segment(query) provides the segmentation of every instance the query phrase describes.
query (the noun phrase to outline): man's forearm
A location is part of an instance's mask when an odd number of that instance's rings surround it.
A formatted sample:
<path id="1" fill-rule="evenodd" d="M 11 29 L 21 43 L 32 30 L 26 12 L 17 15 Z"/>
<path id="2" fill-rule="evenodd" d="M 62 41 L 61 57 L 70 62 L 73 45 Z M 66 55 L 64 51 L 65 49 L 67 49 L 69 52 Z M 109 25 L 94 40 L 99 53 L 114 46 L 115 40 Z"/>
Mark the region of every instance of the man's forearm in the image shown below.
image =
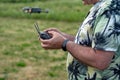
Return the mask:
<path id="1" fill-rule="evenodd" d="M 70 52 L 72 56 L 78 60 L 78 61 L 90 66 L 94 67 L 98 69 L 102 70 L 108 67 L 110 62 L 111 62 L 111 60 L 114 54 L 113 52 L 104 51 L 96 50 L 90 47 L 87 47 L 76 44 L 74 42 L 70 41 L 69 41 L 66 46 L 68 52 L 69 51 Z"/>
<path id="2" fill-rule="evenodd" d="M 75 38 L 76 37 L 68 34 L 62 33 L 62 35 L 71 41 L 74 41 Z"/>

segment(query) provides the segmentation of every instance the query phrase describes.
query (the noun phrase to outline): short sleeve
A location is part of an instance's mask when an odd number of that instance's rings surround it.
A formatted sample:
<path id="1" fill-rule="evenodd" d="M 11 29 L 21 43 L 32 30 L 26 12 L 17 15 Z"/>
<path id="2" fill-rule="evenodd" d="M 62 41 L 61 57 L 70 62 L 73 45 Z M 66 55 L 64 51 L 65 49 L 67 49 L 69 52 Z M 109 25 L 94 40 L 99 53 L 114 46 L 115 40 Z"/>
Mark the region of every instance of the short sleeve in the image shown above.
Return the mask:
<path id="1" fill-rule="evenodd" d="M 110 10 L 105 10 L 102 14 L 97 17 L 96 18 L 96 19 L 93 31 L 94 31 L 93 34 L 93 36 L 92 47 L 96 49 L 108 51 L 117 51 L 119 46 L 120 46 L 120 13 L 119 13 L 115 10 L 114 10 L 108 9 Z"/>

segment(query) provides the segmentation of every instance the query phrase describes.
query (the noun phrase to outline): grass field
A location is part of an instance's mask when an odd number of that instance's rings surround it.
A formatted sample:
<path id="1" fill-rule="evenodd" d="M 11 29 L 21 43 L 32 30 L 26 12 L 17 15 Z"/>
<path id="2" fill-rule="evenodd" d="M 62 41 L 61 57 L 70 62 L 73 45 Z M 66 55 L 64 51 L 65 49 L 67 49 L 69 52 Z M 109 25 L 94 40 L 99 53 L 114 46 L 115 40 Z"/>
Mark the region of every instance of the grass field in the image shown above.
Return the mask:
<path id="1" fill-rule="evenodd" d="M 69 34 L 75 35 L 80 24 L 84 18 L 86 14 L 85 9 L 86 11 L 90 8 L 88 6 L 84 8 L 80 6 L 84 6 L 80 4 L 81 0 L 70 0 L 72 1 L 66 0 L 49 0 L 44 2 L 24 3 L 0 3 L 0 80 L 66 80 L 67 76 L 66 69 L 66 60 L 67 52 L 63 52 L 62 50 L 45 50 L 41 48 L 40 43 L 38 39 L 38 35 L 36 31 L 35 32 L 34 23 L 37 21 L 40 27 L 42 31 L 43 30 L 50 27 L 54 27 L 60 29 L 60 30 Z M 20 10 L 25 6 L 39 6 L 45 8 L 43 9 L 48 8 L 50 9 L 50 13 L 46 14 L 25 14 Z"/>

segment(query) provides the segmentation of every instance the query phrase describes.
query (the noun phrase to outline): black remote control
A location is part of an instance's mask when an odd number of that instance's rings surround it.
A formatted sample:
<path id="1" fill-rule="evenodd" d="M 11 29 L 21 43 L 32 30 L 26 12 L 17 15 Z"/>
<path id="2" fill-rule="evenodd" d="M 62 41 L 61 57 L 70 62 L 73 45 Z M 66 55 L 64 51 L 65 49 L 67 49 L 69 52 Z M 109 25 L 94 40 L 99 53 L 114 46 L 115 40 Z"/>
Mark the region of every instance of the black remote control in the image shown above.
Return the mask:
<path id="1" fill-rule="evenodd" d="M 53 37 L 46 32 L 41 32 L 39 28 L 37 23 L 33 25 L 35 26 L 35 27 L 40 37 L 40 38 L 45 39 L 49 39 Z"/>
<path id="2" fill-rule="evenodd" d="M 40 38 L 45 39 L 50 39 L 52 37 L 46 32 L 40 32 L 42 33 L 38 33 L 40 34 Z"/>

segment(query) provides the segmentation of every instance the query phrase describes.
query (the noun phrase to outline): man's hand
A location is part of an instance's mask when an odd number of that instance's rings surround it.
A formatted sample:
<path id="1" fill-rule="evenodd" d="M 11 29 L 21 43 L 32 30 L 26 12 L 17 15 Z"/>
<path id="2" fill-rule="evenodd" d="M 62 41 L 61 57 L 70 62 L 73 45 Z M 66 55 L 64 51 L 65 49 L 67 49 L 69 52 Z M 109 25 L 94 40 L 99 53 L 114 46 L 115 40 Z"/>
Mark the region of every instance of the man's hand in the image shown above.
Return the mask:
<path id="1" fill-rule="evenodd" d="M 66 40 L 66 36 L 65 38 L 62 34 L 62 32 L 61 32 L 56 29 L 49 29 L 44 31 L 46 31 L 46 32 L 52 36 L 52 38 L 44 40 L 40 38 L 41 44 L 41 46 L 45 49 L 61 49 L 61 47 L 63 43 L 64 40 Z"/>

